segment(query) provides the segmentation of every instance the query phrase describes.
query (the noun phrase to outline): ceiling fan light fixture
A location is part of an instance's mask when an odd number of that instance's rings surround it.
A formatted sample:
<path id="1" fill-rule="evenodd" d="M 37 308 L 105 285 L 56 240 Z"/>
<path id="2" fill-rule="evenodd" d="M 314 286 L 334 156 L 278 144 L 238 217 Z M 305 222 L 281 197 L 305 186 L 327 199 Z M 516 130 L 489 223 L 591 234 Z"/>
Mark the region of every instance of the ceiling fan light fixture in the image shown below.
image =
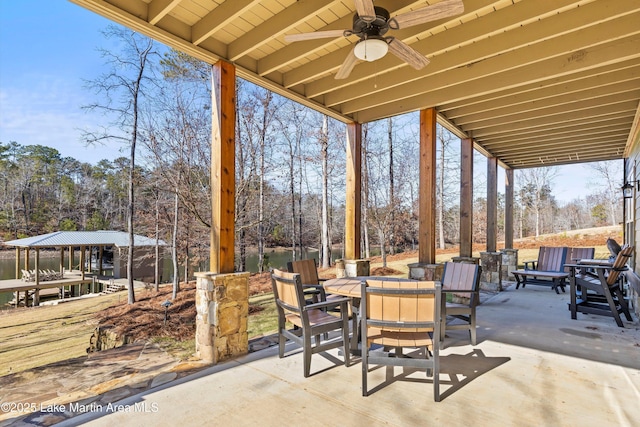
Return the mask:
<path id="1" fill-rule="evenodd" d="M 361 40 L 354 46 L 354 54 L 358 59 L 371 62 L 379 59 L 385 56 L 388 51 L 388 44 L 383 38 L 377 37 L 373 37 Z"/>

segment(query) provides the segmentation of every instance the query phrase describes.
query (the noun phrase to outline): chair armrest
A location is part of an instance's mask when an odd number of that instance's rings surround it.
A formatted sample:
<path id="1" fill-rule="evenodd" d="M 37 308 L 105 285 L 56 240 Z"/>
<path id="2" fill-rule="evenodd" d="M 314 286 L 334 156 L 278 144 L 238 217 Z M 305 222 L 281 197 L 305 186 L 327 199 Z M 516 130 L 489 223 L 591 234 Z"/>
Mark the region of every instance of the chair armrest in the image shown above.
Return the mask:
<path id="1" fill-rule="evenodd" d="M 531 260 L 529 261 L 525 261 L 523 262 L 524 266 L 524 268 L 528 270 L 531 269 L 535 270 L 536 268 L 536 266 L 537 260 Z M 529 267 L 529 264 L 533 265 L 531 266 L 533 267 Z"/>
<path id="2" fill-rule="evenodd" d="M 478 290 L 473 290 L 463 289 L 459 290 L 447 289 L 442 289 L 441 292 L 444 293 L 469 293 L 469 294 L 473 293 L 477 293 L 479 292 L 479 288 Z"/>
<path id="3" fill-rule="evenodd" d="M 346 297 L 342 297 L 340 298 L 336 298 L 329 301 L 324 301 L 316 303 L 305 305 L 303 308 L 303 310 L 319 309 L 337 306 L 344 304 L 348 304 L 350 302 L 350 298 Z"/>

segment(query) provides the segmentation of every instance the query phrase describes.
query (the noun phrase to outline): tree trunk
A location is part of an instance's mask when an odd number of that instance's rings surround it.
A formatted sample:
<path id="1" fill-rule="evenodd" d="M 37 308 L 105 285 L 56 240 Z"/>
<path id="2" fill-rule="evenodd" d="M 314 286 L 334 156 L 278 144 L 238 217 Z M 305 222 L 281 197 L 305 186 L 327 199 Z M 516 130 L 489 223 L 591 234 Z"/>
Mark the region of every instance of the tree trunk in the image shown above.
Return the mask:
<path id="1" fill-rule="evenodd" d="M 159 189 L 156 189 L 155 218 L 156 218 L 155 225 L 155 260 L 154 283 L 154 288 L 157 293 L 159 290 L 160 263 L 159 248 L 159 244 L 160 228 L 159 230 L 160 216 L 159 202 L 160 196 Z"/>
<path id="2" fill-rule="evenodd" d="M 174 276 L 173 279 L 173 286 L 172 299 L 176 298 L 179 285 L 179 270 L 177 248 L 178 221 L 179 207 L 179 202 L 177 188 L 176 191 L 174 201 L 174 215 L 172 237 L 172 260 Z"/>
<path id="3" fill-rule="evenodd" d="M 321 258 L 323 268 L 329 268 L 331 256 L 330 253 L 330 247 L 328 207 L 328 123 L 328 118 L 325 114 L 323 117 L 321 144 L 322 178 L 322 237 L 321 241 L 322 245 Z"/>
<path id="4" fill-rule="evenodd" d="M 364 246 L 365 258 L 370 258 L 369 229 L 369 216 L 368 212 L 369 200 L 369 185 L 368 160 L 367 162 L 368 154 L 367 142 L 368 126 L 363 124 L 362 129 L 363 130 L 362 141 L 363 152 L 362 159 L 362 190 L 361 188 L 362 218 L 363 230 L 362 237 L 364 241 Z"/>
<path id="5" fill-rule="evenodd" d="M 390 230 L 389 234 L 390 254 L 395 254 L 395 206 L 394 183 L 394 170 L 393 147 L 393 125 L 392 118 L 388 117 L 388 139 L 389 161 L 389 188 L 390 218 Z"/>
<path id="6" fill-rule="evenodd" d="M 444 219 L 444 188 L 445 166 L 445 140 L 441 133 L 440 138 L 441 153 L 439 165 L 439 175 L 436 192 L 438 197 L 436 203 L 438 227 L 439 234 L 438 238 L 440 250 L 445 248 Z"/>

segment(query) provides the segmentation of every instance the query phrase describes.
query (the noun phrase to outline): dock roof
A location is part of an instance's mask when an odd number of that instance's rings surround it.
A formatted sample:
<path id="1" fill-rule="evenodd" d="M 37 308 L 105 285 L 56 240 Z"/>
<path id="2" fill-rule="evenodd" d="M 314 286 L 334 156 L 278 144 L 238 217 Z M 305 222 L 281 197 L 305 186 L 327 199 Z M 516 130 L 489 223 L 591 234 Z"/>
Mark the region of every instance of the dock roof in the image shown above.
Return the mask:
<path id="1" fill-rule="evenodd" d="M 61 231 L 4 242 L 3 245 L 8 246 L 31 248 L 57 247 L 68 246 L 110 246 L 125 247 L 129 246 L 129 237 L 128 233 L 119 231 L 100 230 L 98 231 Z M 139 235 L 134 235 L 134 246 L 140 247 L 145 246 L 154 246 L 157 244 L 155 239 Z M 162 247 L 166 245 L 165 241 L 159 240 L 158 244 Z"/>

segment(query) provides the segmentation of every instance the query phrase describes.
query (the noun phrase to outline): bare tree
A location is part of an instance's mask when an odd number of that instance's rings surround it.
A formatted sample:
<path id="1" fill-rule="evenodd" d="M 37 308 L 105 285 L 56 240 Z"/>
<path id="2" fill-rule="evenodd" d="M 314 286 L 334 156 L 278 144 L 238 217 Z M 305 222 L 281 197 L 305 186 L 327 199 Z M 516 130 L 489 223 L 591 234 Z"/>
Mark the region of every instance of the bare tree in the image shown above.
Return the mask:
<path id="1" fill-rule="evenodd" d="M 595 171 L 600 179 L 592 183 L 594 186 L 602 189 L 602 197 L 603 201 L 608 207 L 610 222 L 611 225 L 616 225 L 618 216 L 620 214 L 621 205 L 619 202 L 619 195 L 621 184 L 623 177 L 621 172 L 622 168 L 619 161 L 601 161 L 601 162 L 588 163 L 588 167 Z"/>
<path id="2" fill-rule="evenodd" d="M 84 140 L 90 144 L 116 140 L 128 143 L 130 150 L 127 227 L 129 236 L 129 245 L 127 266 L 128 288 L 128 301 L 130 305 L 135 302 L 133 278 L 135 244 L 134 240 L 135 184 L 135 163 L 136 147 L 140 131 L 139 122 L 140 113 L 145 95 L 151 92 L 154 79 L 154 68 L 153 59 L 158 56 L 153 41 L 130 30 L 110 25 L 103 34 L 109 39 L 113 38 L 122 43 L 122 49 L 119 53 L 101 49 L 102 55 L 110 69 L 107 73 L 88 83 L 88 87 L 94 90 L 96 95 L 101 95 L 101 101 L 83 107 L 88 110 L 100 110 L 114 117 L 115 129 L 122 133 L 112 133 L 111 128 L 96 132 L 84 132 Z"/>
<path id="3" fill-rule="evenodd" d="M 544 167 L 538 168 L 524 169 L 520 171 L 519 182 L 521 182 L 520 197 L 522 203 L 533 211 L 534 217 L 535 236 L 540 236 L 542 228 L 542 220 L 543 212 L 546 206 L 550 206 L 550 202 L 552 201 L 551 188 L 554 178 L 558 175 L 558 171 L 557 167 Z"/>

